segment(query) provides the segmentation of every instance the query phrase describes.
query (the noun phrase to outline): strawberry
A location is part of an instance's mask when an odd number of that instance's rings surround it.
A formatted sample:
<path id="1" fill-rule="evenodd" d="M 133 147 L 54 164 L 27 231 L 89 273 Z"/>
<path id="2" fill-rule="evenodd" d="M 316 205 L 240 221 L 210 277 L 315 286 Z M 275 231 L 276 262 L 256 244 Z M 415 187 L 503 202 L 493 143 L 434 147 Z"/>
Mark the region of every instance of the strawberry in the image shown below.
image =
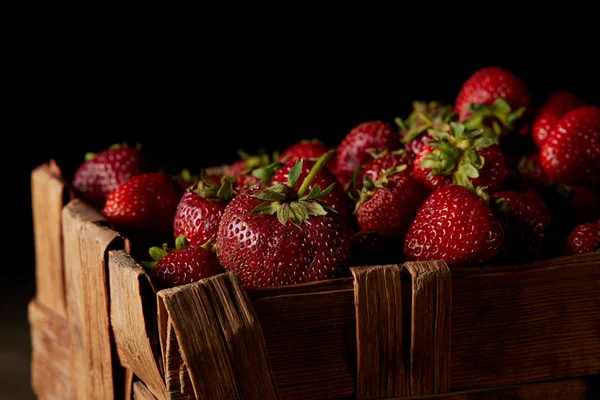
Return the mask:
<path id="1" fill-rule="evenodd" d="M 600 251 L 600 220 L 593 222 L 588 222 L 578 225 L 572 229 L 567 239 L 566 248 L 566 252 L 568 255 L 588 253 L 589 252 L 596 252 Z"/>
<path id="2" fill-rule="evenodd" d="M 291 160 L 306 159 L 317 159 L 330 150 L 329 146 L 317 139 L 310 140 L 306 139 L 305 140 L 301 140 L 289 146 L 280 153 L 278 160 L 279 162 L 284 163 Z M 336 159 L 332 158 L 328 163 L 329 164 Z"/>
<path id="3" fill-rule="evenodd" d="M 486 135 L 483 129 L 467 130 L 464 125 L 452 121 L 450 132 L 435 131 L 431 129 L 430 134 L 435 138 L 425 145 L 415 159 L 413 171 L 415 178 L 424 182 L 425 186 L 432 192 L 441 187 L 451 184 L 456 184 L 469 187 L 481 187 L 489 191 L 496 191 L 501 189 L 505 178 L 506 171 L 503 153 L 499 146 L 493 142 L 498 139 Z"/>
<path id="4" fill-rule="evenodd" d="M 398 164 L 389 168 L 374 181 L 367 175 L 360 193 L 360 198 L 356 203 L 355 211 L 358 225 L 361 231 L 378 233 L 384 237 L 389 237 L 401 244 L 419 208 L 425 200 L 428 194 L 422 183 L 409 174 L 402 172 L 408 167 L 404 164 Z"/>
<path id="5" fill-rule="evenodd" d="M 123 183 L 109 195 L 103 209 L 103 213 L 107 220 L 114 225 L 116 229 L 121 230 L 128 234 L 154 240 L 172 238 L 174 216 L 179 202 L 184 190 L 172 176 L 159 172 L 151 172 L 133 176 Z"/>
<path id="6" fill-rule="evenodd" d="M 165 244 L 161 247 L 154 247 L 150 248 L 149 253 L 154 261 L 140 263 L 150 271 L 149 276 L 158 290 L 191 283 L 225 272 L 223 268 L 219 263 L 215 253 L 210 242 L 205 243 L 203 246 L 190 246 L 184 235 L 177 237 L 175 248 L 170 248 Z"/>
<path id="7" fill-rule="evenodd" d="M 551 184 L 544 172 L 542 168 L 539 153 L 532 153 L 534 154 L 523 155 L 518 164 L 518 173 L 522 181 L 528 185 L 541 189 Z"/>
<path id="8" fill-rule="evenodd" d="M 180 185 L 181 185 L 183 189 L 187 189 L 193 185 L 200 181 L 200 177 L 201 176 L 192 174 L 190 170 L 187 168 L 183 168 L 175 177 L 175 178 Z"/>
<path id="9" fill-rule="evenodd" d="M 546 238 L 550 232 L 552 220 L 551 215 L 541 195 L 534 189 L 526 189 L 522 190 L 512 190 L 497 192 L 490 195 L 494 210 L 498 219 L 502 225 L 504 232 L 504 247 L 506 259 L 513 261 L 521 261 L 539 258 L 546 243 Z"/>
<path id="10" fill-rule="evenodd" d="M 552 129 L 562 116 L 568 112 L 577 108 L 584 106 L 584 102 L 572 93 L 568 92 L 554 92 L 549 94 L 545 101 L 538 109 L 534 117 L 532 127 L 532 136 L 538 148 L 541 148 L 549 136 Z"/>
<path id="11" fill-rule="evenodd" d="M 556 184 L 562 184 L 575 186 L 580 185 L 596 190 L 600 182 L 600 108 L 596 106 L 584 106 L 568 112 L 554 125 L 548 138 L 540 150 L 541 165 L 549 179 Z"/>
<path id="12" fill-rule="evenodd" d="M 363 164 L 359 166 L 353 183 L 354 189 L 360 191 L 366 178 L 375 181 L 379 180 L 385 172 L 399 165 L 405 165 L 408 167 L 401 172 L 404 174 L 413 175 L 414 154 L 410 152 L 400 149 L 401 150 L 389 151 L 385 151 L 376 154 L 372 154 L 373 159 L 370 159 Z"/>
<path id="13" fill-rule="evenodd" d="M 337 147 L 337 156 L 334 170 L 340 181 L 343 185 L 350 182 L 355 171 L 358 167 L 370 158 L 369 151 L 379 152 L 385 150 L 397 150 L 402 146 L 399 137 L 399 133 L 389 123 L 379 120 L 375 120 L 361 123 L 354 127 L 342 140 Z"/>
<path id="14" fill-rule="evenodd" d="M 332 185 L 333 186 L 330 192 L 320 199 L 324 201 L 335 210 L 347 218 L 352 215 L 353 205 L 352 201 L 339 182 L 336 176 L 327 168 L 321 168 L 315 176 L 311 178 L 311 182 L 307 189 L 310 193 L 314 186 L 318 186 L 321 188 L 327 188 Z M 303 181 L 315 166 L 316 162 L 314 159 L 289 159 L 273 176 L 271 182 L 284 184 L 288 182 L 290 174 L 298 162 L 301 161 L 301 171 L 297 181 Z"/>
<path id="15" fill-rule="evenodd" d="M 303 166 L 299 163 L 290 172 L 287 184 L 276 183 L 267 189 L 251 188 L 234 197 L 225 210 L 220 222 L 216 242 L 217 257 L 226 270 L 235 271 L 240 277 L 244 285 L 250 288 L 277 285 L 284 285 L 331 278 L 346 274 L 351 258 L 351 230 L 347 227 L 346 219 L 321 200 L 331 187 L 323 191 L 315 185 L 310 193 L 306 193 L 312 179 L 328 160 L 331 154 L 327 152 L 317 163 L 299 188 L 295 188 Z"/>
<path id="16" fill-rule="evenodd" d="M 432 138 L 428 133 L 428 129 L 445 130 L 449 130 L 449 122 L 457 120 L 457 114 L 452 111 L 452 105 L 444 104 L 438 101 L 425 102 L 421 101 L 412 101 L 413 110 L 406 119 L 396 118 L 395 121 L 400 129 L 401 140 L 406 150 L 418 154 L 422 146 Z"/>
<path id="17" fill-rule="evenodd" d="M 178 204 L 174 218 L 173 225 L 173 229 L 174 237 L 185 236 L 191 246 L 199 246 L 216 236 L 220 219 L 226 206 L 233 196 L 231 178 L 223 178 L 222 182 L 215 177 L 202 176 L 199 182 L 189 187 L 182 196 Z"/>
<path id="18" fill-rule="evenodd" d="M 256 155 L 250 155 L 239 149 L 238 154 L 240 158 L 233 163 L 227 170 L 226 175 L 234 179 L 236 190 L 242 191 L 254 185 L 265 185 L 269 183 L 273 173 L 282 165 L 276 161 L 279 157 L 277 153 L 271 156 L 261 149 Z"/>
<path id="19" fill-rule="evenodd" d="M 75 192 L 83 199 L 87 201 L 95 207 L 102 208 L 108 196 L 114 190 L 121 184 L 131 177 L 147 171 L 146 159 L 139 146 L 133 147 L 125 144 L 123 145 L 116 145 L 104 150 L 97 154 L 91 153 L 86 154 L 85 161 L 78 166 L 71 180 L 71 184 Z"/>
<path id="20" fill-rule="evenodd" d="M 450 266 L 465 266 L 490 262 L 498 255 L 502 247 L 504 238 L 501 226 L 488 202 L 463 186 L 451 185 L 440 188 L 432 193 L 420 208 L 406 236 L 404 244 L 404 254 L 408 260 L 424 261 L 443 260 Z"/>

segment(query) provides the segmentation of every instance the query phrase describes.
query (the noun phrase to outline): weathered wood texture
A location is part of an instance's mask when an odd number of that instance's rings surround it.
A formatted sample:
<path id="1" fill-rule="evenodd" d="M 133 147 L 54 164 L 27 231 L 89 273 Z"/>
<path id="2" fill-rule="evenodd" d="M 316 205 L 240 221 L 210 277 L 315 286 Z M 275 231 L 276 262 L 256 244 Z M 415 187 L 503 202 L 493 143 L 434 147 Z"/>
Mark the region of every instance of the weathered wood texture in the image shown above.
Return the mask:
<path id="1" fill-rule="evenodd" d="M 61 176 L 58 167 L 52 162 L 40 165 L 31 172 L 31 186 L 32 214 L 34 233 L 35 265 L 36 281 L 36 300 L 63 318 L 67 318 L 63 262 L 63 247 L 61 221 L 61 213 L 64 205 L 68 200 L 68 193 L 67 186 Z"/>
<path id="2" fill-rule="evenodd" d="M 28 317 L 32 349 L 31 370 L 31 379 L 32 387 L 38 399 L 43 400 L 67 400 L 76 398 L 71 393 L 70 346 L 67 322 L 64 318 L 35 300 L 31 300 L 28 306 Z"/>
<path id="3" fill-rule="evenodd" d="M 137 381 L 133 383 L 133 400 L 158 400 L 147 387 L 144 383 L 140 381 Z"/>
<path id="4" fill-rule="evenodd" d="M 101 225 L 105 220 L 100 213 L 79 199 L 73 199 L 63 208 L 62 215 L 63 238 L 65 243 L 64 258 L 67 308 L 70 342 L 71 370 L 78 372 L 72 374 L 72 392 L 75 399 L 114 399 L 116 393 L 122 393 L 122 387 L 116 387 L 123 383 L 124 372 L 117 363 L 118 358 L 113 345 L 109 314 L 109 301 L 107 269 L 107 250 L 112 246 L 123 248 L 123 241 L 117 232 Z"/>
<path id="5" fill-rule="evenodd" d="M 251 304 L 237 276 L 231 273 L 226 273 L 191 284 L 159 291 L 158 294 L 164 304 L 159 309 L 164 308 L 167 312 L 176 336 L 181 357 L 187 368 L 187 373 L 197 398 L 226 399 L 278 399 L 279 395 L 273 379 L 261 329 Z M 170 347 L 171 341 L 168 332 L 161 335 L 163 347 Z M 185 369 L 182 373 L 185 386 Z M 167 359 L 167 366 L 172 363 Z"/>
<path id="6" fill-rule="evenodd" d="M 109 266 L 110 300 L 110 312 L 112 328 L 117 349 L 122 365 L 126 366 L 145 383 L 146 387 L 158 398 L 166 398 L 166 391 L 164 376 L 161 371 L 162 357 L 158 341 L 156 309 L 148 306 L 156 303 L 156 298 L 144 269 L 138 264 L 123 250 L 111 250 L 108 254 Z"/>

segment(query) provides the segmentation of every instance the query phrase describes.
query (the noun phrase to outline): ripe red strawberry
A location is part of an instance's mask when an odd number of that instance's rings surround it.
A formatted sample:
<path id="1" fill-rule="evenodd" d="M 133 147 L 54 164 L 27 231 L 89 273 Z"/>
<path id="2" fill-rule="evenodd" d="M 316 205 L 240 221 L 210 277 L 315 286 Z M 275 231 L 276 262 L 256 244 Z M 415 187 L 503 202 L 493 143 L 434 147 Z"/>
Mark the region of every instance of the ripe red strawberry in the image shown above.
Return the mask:
<path id="1" fill-rule="evenodd" d="M 600 251 L 600 220 L 593 222 L 589 222 L 578 225 L 572 229 L 567 239 L 566 251 L 568 255 L 588 253 L 589 252 L 596 252 Z"/>
<path id="2" fill-rule="evenodd" d="M 570 111 L 583 106 L 584 102 L 575 95 L 569 92 L 552 92 L 547 98 L 537 111 L 533 119 L 532 132 L 533 138 L 539 149 L 545 143 L 553 127 L 563 115 Z"/>
<path id="3" fill-rule="evenodd" d="M 327 168 L 321 168 L 315 176 L 311 178 L 311 182 L 306 191 L 310 192 L 316 184 L 323 190 L 333 185 L 330 192 L 320 199 L 324 201 L 335 210 L 347 218 L 352 215 L 353 207 L 353 202 L 343 188 L 334 174 Z M 315 166 L 316 162 L 314 159 L 289 159 L 273 176 L 271 182 L 287 184 L 291 172 L 298 162 L 302 162 L 300 176 L 296 179 L 301 183 Z"/>
<path id="4" fill-rule="evenodd" d="M 277 183 L 266 190 L 252 188 L 235 196 L 226 208 L 220 222 L 216 242 L 217 257 L 226 270 L 235 271 L 240 277 L 244 285 L 250 288 L 277 285 L 283 285 L 332 278 L 346 273 L 351 259 L 351 232 L 347 225 L 345 218 L 331 209 L 320 199 L 322 194 L 316 185 L 307 195 L 307 188 L 310 184 L 310 178 L 303 181 L 300 188 L 296 188 L 301 170 L 297 166 L 289 175 L 290 179 L 287 185 Z M 309 177 L 327 161 L 329 152 L 317 162 Z"/>
<path id="5" fill-rule="evenodd" d="M 291 145 L 281 152 L 278 159 L 280 163 L 284 163 L 291 160 L 304 159 L 317 159 L 330 150 L 330 148 L 323 142 L 317 139 L 307 140 L 302 140 Z M 328 164 L 334 159 L 332 158 Z"/>
<path id="6" fill-rule="evenodd" d="M 538 259 L 542 254 L 552 223 L 552 217 L 543 199 L 535 189 L 526 189 L 524 190 L 511 190 L 494 193 L 490 195 L 496 215 L 504 230 L 504 252 L 507 260 L 518 261 Z"/>
<path id="7" fill-rule="evenodd" d="M 220 219 L 226 206 L 233 196 L 232 187 L 232 183 L 230 178 L 224 178 L 222 183 L 215 177 L 211 177 L 203 176 L 200 181 L 188 188 L 179 201 L 174 218 L 173 225 L 173 229 L 174 237 L 185 236 L 191 246 L 199 246 L 216 237 L 217 232 Z"/>
<path id="8" fill-rule="evenodd" d="M 532 153 L 534 154 L 524 155 L 519 162 L 518 167 L 518 172 L 522 182 L 530 186 L 540 189 L 550 185 L 550 183 L 542 168 L 539 153 Z"/>
<path id="9" fill-rule="evenodd" d="M 409 175 L 413 175 L 414 161 L 414 154 L 410 152 L 400 149 L 402 150 L 390 151 L 385 151 L 378 154 L 374 154 L 372 159 L 359 166 L 354 184 L 354 189 L 358 191 L 362 189 L 365 178 L 375 181 L 379 180 L 387 171 L 400 165 L 406 165 L 406 169 L 399 173 Z"/>
<path id="10" fill-rule="evenodd" d="M 133 147 L 126 145 L 116 145 L 104 150 L 97 154 L 88 153 L 84 162 L 78 166 L 71 180 L 72 187 L 79 196 L 93 205 L 97 207 L 102 208 L 109 194 L 121 184 L 131 177 L 146 172 L 148 166 L 144 155 L 141 151 L 139 147 Z"/>
<path id="11" fill-rule="evenodd" d="M 215 253 L 210 242 L 203 246 L 189 246 L 184 236 L 179 236 L 176 241 L 176 248 L 170 248 L 165 244 L 161 247 L 152 247 L 149 252 L 153 261 L 140 263 L 145 267 L 150 270 L 150 276 L 157 289 L 163 289 L 191 283 L 225 272 L 223 268 L 219 263 Z"/>
<path id="12" fill-rule="evenodd" d="M 495 111 L 506 117 L 516 110 L 522 107 L 526 109 L 530 106 L 531 100 L 531 95 L 527 86 L 520 78 L 511 72 L 503 68 L 495 66 L 488 66 L 480 69 L 476 71 L 465 81 L 460 89 L 455 102 L 455 106 L 454 110 L 459 114 L 459 121 L 462 122 L 473 115 L 472 105 L 476 105 L 493 106 L 495 102 L 499 99 L 503 99 L 506 105 L 496 103 L 500 108 Z"/>
<path id="13" fill-rule="evenodd" d="M 406 119 L 396 118 L 395 121 L 400 129 L 401 140 L 406 150 L 413 152 L 415 155 L 418 154 L 422 146 L 432 138 L 428 133 L 428 129 L 433 129 L 445 131 L 449 130 L 449 122 L 456 121 L 458 115 L 452 111 L 452 105 L 443 104 L 438 101 L 425 102 L 421 101 L 414 101 L 412 104 L 413 108 L 412 111 Z"/>
<path id="14" fill-rule="evenodd" d="M 463 186 L 472 187 L 481 187 L 489 191 L 496 191 L 502 188 L 506 173 L 505 163 L 503 153 L 499 146 L 494 143 L 495 139 L 484 135 L 484 129 L 468 130 L 461 124 L 452 122 L 450 132 L 430 131 L 434 138 L 425 145 L 415 159 L 413 171 L 415 178 L 422 181 L 428 189 L 432 192 L 441 187 L 454 183 Z"/>
<path id="15" fill-rule="evenodd" d="M 486 263 L 492 261 L 499 253 L 502 247 L 504 238 L 501 226 L 488 203 L 468 189 L 457 184 L 443 187 L 432 193 L 419 210 L 406 236 L 404 244 L 404 253 L 408 260 L 424 261 L 433 260 L 445 260 L 449 266 L 463 266 Z"/>
<path id="16" fill-rule="evenodd" d="M 173 237 L 173 221 L 177 206 L 184 190 L 172 176 L 158 172 L 153 172 L 136 175 L 130 178 L 110 194 L 103 208 L 103 213 L 107 220 L 114 225 L 116 229 L 121 230 L 125 233 L 149 239 L 169 239 Z"/>
<path id="17" fill-rule="evenodd" d="M 269 183 L 272 175 L 281 165 L 277 162 L 278 154 L 271 156 L 261 149 L 256 155 L 250 155 L 240 150 L 238 153 L 240 158 L 233 163 L 226 171 L 226 176 L 230 177 L 234 179 L 236 190 L 241 191 L 255 185 L 265 185 Z"/>
<path id="18" fill-rule="evenodd" d="M 399 164 L 390 168 L 377 179 L 373 181 L 367 176 L 360 194 L 360 198 L 357 202 L 355 211 L 358 225 L 361 231 L 378 233 L 383 236 L 391 238 L 399 243 L 403 243 L 404 237 L 410 226 L 418 210 L 427 197 L 428 193 L 421 182 L 411 176 L 402 172 L 406 168 L 406 164 Z"/>
<path id="19" fill-rule="evenodd" d="M 554 125 L 549 137 L 540 150 L 541 165 L 549 179 L 556 184 L 579 185 L 594 189 L 600 185 L 600 108 L 596 106 L 585 106 L 568 112 Z"/>
<path id="20" fill-rule="evenodd" d="M 375 120 L 362 123 L 356 126 L 345 136 L 337 147 L 337 154 L 335 172 L 339 179 L 344 185 L 351 180 L 356 168 L 370 158 L 369 150 L 376 152 L 387 150 L 391 151 L 399 149 L 402 145 L 400 141 L 399 134 L 389 123 L 379 120 Z"/>

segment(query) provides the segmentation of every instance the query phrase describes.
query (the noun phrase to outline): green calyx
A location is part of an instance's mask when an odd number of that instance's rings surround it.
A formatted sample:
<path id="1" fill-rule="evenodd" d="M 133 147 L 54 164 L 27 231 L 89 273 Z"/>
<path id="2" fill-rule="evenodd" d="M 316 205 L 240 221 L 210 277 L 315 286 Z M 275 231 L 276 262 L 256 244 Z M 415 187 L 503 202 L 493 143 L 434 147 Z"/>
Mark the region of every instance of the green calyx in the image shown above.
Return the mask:
<path id="1" fill-rule="evenodd" d="M 221 201 L 227 203 L 233 198 L 233 178 L 226 176 L 221 177 L 220 185 L 215 182 L 211 177 L 205 174 L 204 170 L 202 170 L 199 181 L 188 189 L 190 191 L 195 191 L 199 196 L 208 201 Z"/>
<path id="2" fill-rule="evenodd" d="M 431 169 L 432 175 L 451 175 L 455 184 L 467 187 L 472 188 L 471 179 L 479 177 L 479 170 L 483 167 L 485 160 L 477 151 L 498 143 L 498 139 L 496 135 L 491 135 L 483 129 L 467 129 L 462 123 L 450 122 L 450 132 L 435 130 L 428 130 L 433 139 L 427 144 L 434 149 L 419 165 L 423 168 Z"/>
<path id="3" fill-rule="evenodd" d="M 280 157 L 277 151 L 270 155 L 263 149 L 260 149 L 255 155 L 251 155 L 247 153 L 243 150 L 239 149 L 237 153 L 240 158 L 246 161 L 246 170 L 242 173 L 245 175 L 252 173 L 255 169 L 267 166 L 271 164 Z"/>
<path id="4" fill-rule="evenodd" d="M 299 189 L 295 191 L 303 167 L 301 159 L 296 164 L 290 171 L 287 184 L 277 183 L 266 189 L 256 191 L 252 196 L 263 200 L 252 212 L 252 214 L 272 215 L 275 214 L 280 222 L 285 226 L 289 220 L 294 225 L 298 227 L 310 216 L 323 216 L 330 212 L 336 213 L 338 212 L 321 199 L 333 191 L 334 182 L 323 191 L 318 185 L 314 185 L 308 195 L 306 192 L 312 181 L 317 174 L 331 157 L 333 152 L 329 151 L 319 158 L 309 173 L 303 181 Z"/>
<path id="5" fill-rule="evenodd" d="M 414 140 L 429 129 L 444 130 L 449 130 L 449 122 L 457 121 L 459 115 L 452 111 L 452 105 L 444 104 L 438 101 L 425 102 L 423 101 L 412 101 L 413 110 L 406 119 L 396 118 L 395 122 L 401 130 L 406 132 L 402 139 L 402 143 L 407 144 Z"/>
<path id="6" fill-rule="evenodd" d="M 362 204 L 371 198 L 377 190 L 386 188 L 389 183 L 389 177 L 396 174 L 406 170 L 407 166 L 404 164 L 388 168 L 377 180 L 373 180 L 367 176 L 364 178 L 363 185 L 357 200 L 356 199 L 354 213 L 356 213 Z"/>
<path id="7" fill-rule="evenodd" d="M 148 269 L 153 269 L 160 260 L 166 255 L 176 249 L 180 249 L 189 246 L 189 243 L 184 235 L 181 235 L 176 238 L 175 243 L 175 248 L 169 247 L 167 243 L 165 243 L 161 246 L 154 246 L 149 249 L 149 254 L 153 261 L 141 261 L 140 264 L 144 267 Z"/>
<path id="8" fill-rule="evenodd" d="M 472 115 L 463 122 L 468 129 L 477 129 L 479 128 L 489 130 L 499 137 L 507 135 L 514 130 L 516 125 L 522 118 L 526 111 L 526 107 L 521 107 L 513 111 L 511 105 L 502 97 L 496 99 L 492 105 L 478 104 L 470 104 L 469 109 Z"/>

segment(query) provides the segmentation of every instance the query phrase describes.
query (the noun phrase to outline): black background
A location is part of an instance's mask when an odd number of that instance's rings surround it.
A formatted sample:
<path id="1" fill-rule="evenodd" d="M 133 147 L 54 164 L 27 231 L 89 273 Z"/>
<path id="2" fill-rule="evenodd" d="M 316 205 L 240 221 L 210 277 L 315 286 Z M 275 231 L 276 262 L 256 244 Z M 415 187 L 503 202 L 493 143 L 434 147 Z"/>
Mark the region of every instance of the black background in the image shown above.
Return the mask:
<path id="1" fill-rule="evenodd" d="M 34 257 L 29 178 L 32 169 L 52 158 L 69 174 L 88 151 L 98 151 L 117 142 L 139 143 L 170 172 L 186 166 L 193 169 L 235 161 L 239 147 L 251 152 L 263 148 L 275 151 L 302 139 L 317 138 L 335 146 L 355 124 L 372 119 L 388 119 L 408 114 L 412 99 L 453 101 L 463 81 L 478 68 L 494 64 L 509 69 L 527 82 L 537 104 L 552 90 L 569 90 L 591 103 L 600 103 L 600 96 L 597 29 L 577 19 L 577 27 L 566 26 L 563 18 L 552 21 L 513 12 L 493 20 L 488 13 L 482 20 L 442 18 L 432 22 L 415 10 L 414 24 L 406 24 L 407 15 L 392 15 L 390 21 L 378 15 L 345 17 L 341 15 L 328 16 L 294 23 L 282 17 L 262 21 L 251 18 L 219 19 L 209 26 L 210 14 L 193 24 L 187 22 L 167 27 L 150 20 L 140 29 L 119 30 L 112 24 L 99 23 L 87 30 L 85 19 L 68 26 L 58 24 L 24 32 L 25 44 L 16 44 L 7 62 L 13 71 L 6 79 L 14 89 L 10 94 L 3 139 L 5 172 L 9 179 L 3 190 L 5 229 L 13 238 L 4 253 L 10 256 L 3 268 L 0 288 L 21 294 L 4 302 L 17 308 L 18 324 L 26 321 L 25 303 L 34 293 Z M 578 9 L 581 15 L 593 13 Z"/>

